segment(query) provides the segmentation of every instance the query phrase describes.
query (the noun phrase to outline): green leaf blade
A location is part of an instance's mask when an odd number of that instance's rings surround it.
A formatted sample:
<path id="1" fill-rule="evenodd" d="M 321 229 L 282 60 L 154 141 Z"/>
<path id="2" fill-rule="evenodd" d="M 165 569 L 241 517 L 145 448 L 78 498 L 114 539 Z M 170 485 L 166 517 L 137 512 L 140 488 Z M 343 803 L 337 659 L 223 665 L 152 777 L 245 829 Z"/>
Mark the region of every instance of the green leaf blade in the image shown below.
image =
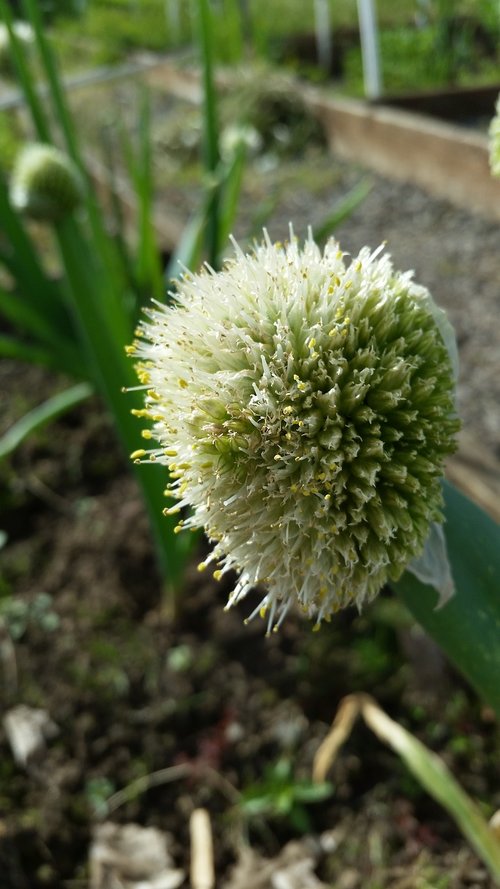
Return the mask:
<path id="1" fill-rule="evenodd" d="M 54 420 L 83 401 L 90 397 L 93 393 L 93 387 L 88 383 L 80 383 L 53 396 L 27 413 L 10 428 L 0 439 L 0 461 L 8 456 L 31 434 Z"/>
<path id="2" fill-rule="evenodd" d="M 393 587 L 417 620 L 441 647 L 489 705 L 500 715 L 500 527 L 482 510 L 450 484 L 445 482 L 445 530 L 450 561 L 456 589 L 455 594 L 443 608 L 436 609 L 437 593 L 432 587 L 424 585 L 407 571 Z"/>

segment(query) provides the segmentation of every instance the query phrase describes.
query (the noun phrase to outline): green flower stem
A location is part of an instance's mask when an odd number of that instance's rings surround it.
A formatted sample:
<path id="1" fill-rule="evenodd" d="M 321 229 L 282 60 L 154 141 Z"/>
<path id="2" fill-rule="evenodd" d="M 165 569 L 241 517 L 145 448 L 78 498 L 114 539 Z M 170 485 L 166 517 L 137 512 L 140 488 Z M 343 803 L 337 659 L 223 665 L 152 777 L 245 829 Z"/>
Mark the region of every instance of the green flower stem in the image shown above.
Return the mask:
<path id="1" fill-rule="evenodd" d="M 21 87 L 32 115 L 39 139 L 45 142 L 51 142 L 50 128 L 45 112 L 34 85 L 35 81 L 25 60 L 25 54 L 23 45 L 13 28 L 14 20 L 10 6 L 7 0 L 0 0 L 0 18 L 4 20 L 9 32 L 10 48 Z"/>
<path id="2" fill-rule="evenodd" d="M 213 68 L 214 54 L 211 12 L 209 7 L 208 0 L 198 0 L 198 37 L 201 54 L 204 94 L 203 111 L 204 133 L 204 163 L 206 172 L 209 178 L 215 177 L 220 158 L 218 139 L 218 129 L 216 99 Z M 220 193 L 219 188 L 215 187 L 211 195 L 206 224 L 206 243 L 209 262 L 213 267 L 217 267 L 220 248 L 220 236 L 219 215 Z"/>
<path id="3" fill-rule="evenodd" d="M 33 28 L 37 45 L 48 81 L 55 112 L 55 118 L 59 123 L 63 132 L 69 154 L 83 172 L 83 165 L 76 135 L 64 98 L 54 57 L 46 40 L 40 4 L 34 0 L 23 0 L 23 7 L 26 17 L 30 22 Z"/>
<path id="4" fill-rule="evenodd" d="M 97 384 L 114 417 L 119 436 L 124 448 L 128 454 L 137 449 L 138 433 L 137 421 L 131 414 L 131 409 L 141 407 L 136 393 L 123 394 L 122 387 L 132 387 L 137 383 L 131 362 L 127 359 L 122 344 L 107 324 L 103 306 L 109 281 L 96 278 L 91 259 L 92 255 L 80 230 L 74 220 L 68 219 L 57 225 L 57 236 L 68 279 L 68 296 L 90 358 L 96 369 Z M 190 541 L 183 541 L 184 547 L 179 547 L 179 541 L 173 534 L 174 519 L 163 517 L 162 512 L 165 502 L 162 492 L 161 467 L 141 466 L 140 470 L 134 465 L 135 474 L 143 493 L 153 533 L 159 565 L 165 579 L 168 594 L 175 594 L 182 579 L 182 569 Z"/>
<path id="5" fill-rule="evenodd" d="M 128 336 L 125 314 L 122 308 L 122 295 L 126 289 L 126 281 L 117 254 L 106 230 L 102 214 L 95 198 L 95 191 L 89 177 L 80 148 L 77 132 L 65 98 L 58 72 L 56 60 L 46 37 L 39 6 L 34 0 L 22 0 L 26 16 L 32 26 L 43 69 L 46 77 L 55 117 L 62 131 L 68 153 L 79 169 L 86 184 L 85 193 L 85 203 L 93 237 L 94 261 L 97 267 L 96 274 L 101 278 L 108 277 L 111 281 L 103 306 L 107 316 L 107 322 L 125 342 Z M 43 135 L 38 127 L 40 138 L 44 141 L 51 141 Z M 35 106 L 31 104 L 32 115 L 35 115 Z M 29 80 L 30 74 L 28 69 L 25 79 Z M 6 1 L 0 0 L 2 4 Z"/>

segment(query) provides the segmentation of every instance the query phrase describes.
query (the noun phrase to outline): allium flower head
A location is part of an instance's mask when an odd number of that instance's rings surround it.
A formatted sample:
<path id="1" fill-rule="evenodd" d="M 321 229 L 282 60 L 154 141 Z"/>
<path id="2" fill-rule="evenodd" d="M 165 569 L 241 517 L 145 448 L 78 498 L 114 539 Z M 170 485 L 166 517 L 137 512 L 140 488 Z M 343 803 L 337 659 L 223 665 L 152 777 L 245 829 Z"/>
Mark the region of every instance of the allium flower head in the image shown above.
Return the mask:
<path id="1" fill-rule="evenodd" d="M 51 222 L 59 221 L 74 211 L 83 201 L 83 184 L 79 171 L 71 159 L 60 150 L 50 145 L 34 143 L 27 146 L 21 151 L 13 172 L 10 191 L 12 203 L 20 211 L 33 218 Z"/>
<path id="2" fill-rule="evenodd" d="M 496 177 L 500 177 L 500 97 L 499 95 L 496 105 L 496 113 L 491 121 L 489 129 L 489 146 L 490 166 L 492 174 Z"/>
<path id="3" fill-rule="evenodd" d="M 331 239 L 322 253 L 310 237 L 301 250 L 293 235 L 288 245 L 272 244 L 267 238 L 250 256 L 236 248 L 236 256 L 218 274 L 208 269 L 197 275 L 185 274 L 172 306 L 152 308 L 131 351 L 139 357 L 138 374 L 147 391 L 145 415 L 153 419 L 153 428 L 143 433 L 161 444 L 148 458 L 170 464 L 170 493 L 179 501 L 169 512 L 189 507 L 192 511 L 182 527 L 203 527 L 215 546 L 209 560 L 220 563 L 216 576 L 234 568 L 240 575 L 228 604 L 232 605 L 259 584 L 267 589 L 259 610 L 268 610 L 269 627 L 280 623 L 290 604 L 297 603 L 318 622 L 343 606 L 372 599 L 388 579 L 397 579 L 413 557 L 421 554 L 433 523 L 442 520 L 441 478 L 445 457 L 454 450 L 455 418 L 452 362 L 443 338 L 445 321 L 426 290 L 393 268 L 389 258 L 365 249 L 348 265 L 338 244 Z"/>

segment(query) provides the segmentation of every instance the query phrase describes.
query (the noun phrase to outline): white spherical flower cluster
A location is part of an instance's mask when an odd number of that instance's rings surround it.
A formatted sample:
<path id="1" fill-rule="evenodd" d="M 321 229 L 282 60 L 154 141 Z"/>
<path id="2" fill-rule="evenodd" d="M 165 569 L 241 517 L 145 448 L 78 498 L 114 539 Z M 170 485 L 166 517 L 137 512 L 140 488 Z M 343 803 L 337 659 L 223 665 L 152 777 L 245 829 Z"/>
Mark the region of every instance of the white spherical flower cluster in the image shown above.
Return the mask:
<path id="1" fill-rule="evenodd" d="M 130 351 L 138 357 L 137 374 L 147 391 L 145 411 L 138 412 L 154 422 L 143 434 L 158 441 L 160 447 L 133 455 L 169 464 L 171 475 L 169 492 L 179 502 L 168 511 L 192 510 L 179 527 L 203 527 L 215 545 L 208 562 L 218 563 L 217 577 L 233 568 L 240 574 L 227 606 L 241 600 L 252 588 L 262 585 L 266 591 L 258 610 L 267 614 L 269 628 L 278 625 L 294 602 L 318 622 L 349 603 L 360 605 L 375 596 L 388 579 L 397 579 L 411 560 L 421 553 L 433 523 L 442 520 L 441 479 L 445 457 L 455 449 L 454 380 L 452 362 L 443 338 L 444 321 L 427 291 L 393 268 L 389 258 L 366 248 L 349 263 L 333 239 L 321 252 L 310 236 L 302 250 L 294 237 L 285 245 L 271 243 L 267 237 L 249 256 L 239 250 L 219 274 L 209 270 L 185 275 L 170 307 L 160 305 L 150 310 Z"/>

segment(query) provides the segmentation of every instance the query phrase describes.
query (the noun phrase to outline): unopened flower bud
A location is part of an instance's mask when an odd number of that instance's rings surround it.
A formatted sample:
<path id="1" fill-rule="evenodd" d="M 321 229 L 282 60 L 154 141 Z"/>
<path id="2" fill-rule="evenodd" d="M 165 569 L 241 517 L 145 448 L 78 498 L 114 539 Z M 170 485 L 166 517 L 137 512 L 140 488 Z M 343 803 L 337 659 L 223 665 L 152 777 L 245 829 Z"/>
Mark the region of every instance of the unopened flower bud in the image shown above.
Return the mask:
<path id="1" fill-rule="evenodd" d="M 11 46 L 11 38 L 7 27 L 4 23 L 0 23 L 0 73 L 8 78 L 15 74 L 15 66 L 13 60 Z M 25 53 L 29 50 L 33 42 L 34 37 L 32 27 L 27 23 L 22 21 L 18 21 L 13 23 L 13 30 Z"/>
<path id="2" fill-rule="evenodd" d="M 82 203 L 84 195 L 82 178 L 74 162 L 60 150 L 50 145 L 34 143 L 25 147 L 18 158 L 12 176 L 10 192 L 12 204 L 18 210 L 35 219 L 51 222 L 57 222 L 69 215 Z"/>

